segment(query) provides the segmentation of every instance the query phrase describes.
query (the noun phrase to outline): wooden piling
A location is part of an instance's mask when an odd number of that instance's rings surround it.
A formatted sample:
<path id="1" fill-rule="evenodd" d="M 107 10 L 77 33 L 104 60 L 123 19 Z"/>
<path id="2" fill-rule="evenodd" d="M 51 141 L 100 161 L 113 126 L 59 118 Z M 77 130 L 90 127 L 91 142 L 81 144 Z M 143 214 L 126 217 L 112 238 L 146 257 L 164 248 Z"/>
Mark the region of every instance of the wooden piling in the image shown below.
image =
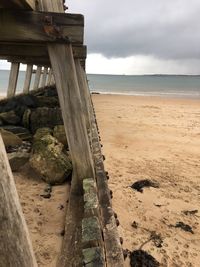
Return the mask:
<path id="1" fill-rule="evenodd" d="M 41 66 L 37 66 L 37 70 L 36 71 L 34 84 L 33 89 L 35 90 L 39 88 L 39 86 L 41 74 L 42 67 Z"/>
<path id="2" fill-rule="evenodd" d="M 48 68 L 46 67 L 44 67 L 42 77 L 41 87 L 45 87 L 46 83 L 47 76 L 48 70 Z"/>
<path id="3" fill-rule="evenodd" d="M 30 89 L 31 80 L 33 68 L 33 65 L 29 64 L 27 66 L 25 80 L 24 84 L 23 93 L 28 93 Z"/>
<path id="4" fill-rule="evenodd" d="M 1 135 L 0 136 L 0 171 L 1 175 L 0 184 L 0 266 L 3 267 L 15 266 L 16 267 L 38 267 L 34 256 L 32 247 L 27 227 L 20 204 L 14 181 L 14 179 L 10 168 L 5 149 Z"/>
<path id="5" fill-rule="evenodd" d="M 8 89 L 7 92 L 7 96 L 8 98 L 14 96 L 16 91 L 18 77 L 19 71 L 20 63 L 12 63 L 11 66 L 9 81 Z"/>

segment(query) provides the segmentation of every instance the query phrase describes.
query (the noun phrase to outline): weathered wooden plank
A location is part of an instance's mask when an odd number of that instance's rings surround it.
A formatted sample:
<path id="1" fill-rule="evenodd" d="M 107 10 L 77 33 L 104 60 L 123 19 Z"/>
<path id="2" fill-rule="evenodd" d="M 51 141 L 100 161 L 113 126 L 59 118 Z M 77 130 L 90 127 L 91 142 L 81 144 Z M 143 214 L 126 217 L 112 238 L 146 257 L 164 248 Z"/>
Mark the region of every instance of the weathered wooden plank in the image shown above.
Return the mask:
<path id="1" fill-rule="evenodd" d="M 35 10 L 36 7 L 35 2 L 37 1 L 33 0 L 8 0 L 10 1 L 6 0 L 1 0 L 0 3 L 0 8 L 5 8 L 22 9 Z"/>
<path id="2" fill-rule="evenodd" d="M 28 93 L 30 88 L 31 80 L 32 75 L 33 65 L 27 65 L 25 80 L 24 84 L 23 93 Z"/>
<path id="3" fill-rule="evenodd" d="M 18 63 L 12 63 L 11 66 L 9 81 L 7 93 L 7 97 L 11 97 L 15 95 L 17 84 L 18 77 L 20 64 Z"/>
<path id="4" fill-rule="evenodd" d="M 4 43 L 0 43 L 0 58 L 4 59 L 8 59 L 6 57 L 10 58 L 11 56 L 22 57 L 20 58 L 22 61 L 24 57 L 28 57 L 35 58 L 33 57 L 40 58 L 41 58 L 49 62 L 50 62 L 49 57 L 48 50 L 46 44 L 42 45 L 43 44 L 19 43 L 14 43 L 2 42 Z M 79 45 L 73 45 L 73 52 L 74 58 L 82 59 L 86 59 L 87 51 L 87 47 L 85 46 Z"/>
<path id="5" fill-rule="evenodd" d="M 47 76 L 48 70 L 48 68 L 46 67 L 44 67 L 42 77 L 41 87 L 45 87 L 46 83 Z"/>
<path id="6" fill-rule="evenodd" d="M 34 83 L 33 88 L 35 90 L 39 88 L 41 73 L 42 67 L 40 66 L 38 66 L 36 71 Z"/>
<path id="7" fill-rule="evenodd" d="M 42 12 L 30 12 L 28 11 L 0 9 L 0 41 L 25 42 L 34 42 L 38 43 L 45 42 L 66 42 L 66 38 L 70 38 L 71 43 L 83 44 L 83 39 L 84 17 L 78 14 L 66 14 Z"/>
<path id="8" fill-rule="evenodd" d="M 15 266 L 18 267 L 38 267 L 34 256 L 32 247 L 27 227 L 22 211 L 19 200 L 11 170 L 9 164 L 4 146 L 1 135 L 0 136 L 0 171 L 1 175 L 0 184 L 0 266 L 3 267 Z"/>

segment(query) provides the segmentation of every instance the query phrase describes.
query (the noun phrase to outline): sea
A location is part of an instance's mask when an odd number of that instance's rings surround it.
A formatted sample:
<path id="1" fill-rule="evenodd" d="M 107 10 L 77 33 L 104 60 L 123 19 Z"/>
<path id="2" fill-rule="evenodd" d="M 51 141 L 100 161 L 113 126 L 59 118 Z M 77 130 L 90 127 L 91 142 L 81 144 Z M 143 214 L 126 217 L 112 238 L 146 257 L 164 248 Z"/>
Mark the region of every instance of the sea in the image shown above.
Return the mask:
<path id="1" fill-rule="evenodd" d="M 103 94 L 120 94 L 124 95 L 147 96 L 159 96 L 168 97 L 191 98 L 195 98 L 200 99 L 200 75 L 195 76 L 185 75 L 113 75 L 91 74 L 87 74 L 90 91 Z M 8 87 L 9 72 L 8 70 L 0 70 L 0 95 L 6 95 L 7 85 Z M 23 88 L 25 73 L 24 71 L 20 71 L 18 79 L 17 89 L 17 93 L 21 92 Z M 33 87 L 34 75 L 33 75 L 31 84 L 31 88 Z"/>

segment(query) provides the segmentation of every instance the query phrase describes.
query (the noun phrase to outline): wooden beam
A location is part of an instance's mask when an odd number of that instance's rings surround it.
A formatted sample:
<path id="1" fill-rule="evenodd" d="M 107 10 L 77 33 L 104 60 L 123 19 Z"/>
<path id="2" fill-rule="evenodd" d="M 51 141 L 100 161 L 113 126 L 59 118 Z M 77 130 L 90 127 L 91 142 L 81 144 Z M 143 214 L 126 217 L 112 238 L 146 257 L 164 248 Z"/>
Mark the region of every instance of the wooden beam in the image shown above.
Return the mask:
<path id="1" fill-rule="evenodd" d="M 47 76 L 48 70 L 48 68 L 46 67 L 44 67 L 42 77 L 41 87 L 45 87 L 46 83 Z"/>
<path id="2" fill-rule="evenodd" d="M 77 14 L 66 14 L 42 12 L 34 12 L 19 10 L 14 10 L 0 9 L 0 41 L 3 42 L 33 42 L 37 43 L 54 42 L 66 42 L 66 39 L 70 39 L 71 43 L 83 44 L 84 16 Z"/>
<path id="3" fill-rule="evenodd" d="M 10 1 L 6 0 L 1 0 L 0 3 L 0 8 L 5 8 L 22 9 L 35 10 L 36 7 L 35 2 L 37 1 L 33 0 L 8 0 Z"/>
<path id="4" fill-rule="evenodd" d="M 26 57 L 12 56 L 10 57 L 6 56 L 8 57 L 3 57 L 0 59 L 5 59 L 9 61 L 7 62 L 12 62 L 25 64 L 40 65 L 46 66 L 50 66 L 50 61 L 39 57 Z"/>
<path id="5" fill-rule="evenodd" d="M 42 45 L 43 44 L 20 43 L 14 43 L 2 42 L 4 43 L 0 43 L 0 58 L 7 59 L 6 56 L 9 57 L 13 56 L 22 57 L 22 61 L 24 57 L 29 57 L 34 58 L 34 57 L 38 58 L 39 57 L 44 59 L 50 62 L 49 58 L 48 51 L 46 44 Z M 86 59 L 87 53 L 87 48 L 86 46 L 78 45 L 73 45 L 73 52 L 74 58 L 82 59 Z"/>
<path id="6" fill-rule="evenodd" d="M 28 93 L 30 89 L 31 79 L 32 75 L 33 65 L 29 65 L 31 64 L 27 65 L 25 80 L 24 84 L 23 93 Z"/>
<path id="7" fill-rule="evenodd" d="M 16 91 L 18 77 L 20 64 L 18 63 L 12 63 L 11 66 L 9 81 L 7 93 L 7 96 L 8 98 L 14 96 Z"/>
<path id="8" fill-rule="evenodd" d="M 33 87 L 33 90 L 35 90 L 39 88 L 41 73 L 42 67 L 41 66 L 37 66 L 36 74 L 35 75 L 35 79 Z"/>
<path id="9" fill-rule="evenodd" d="M 0 247 L 0 266 L 3 267 L 13 266 L 26 267 L 38 267 L 34 256 L 29 234 L 27 226 L 24 218 L 12 173 L 10 168 L 5 149 L 1 135 L 0 136 L 0 171 L 1 175 L 0 184 L 0 240 L 1 238 Z"/>

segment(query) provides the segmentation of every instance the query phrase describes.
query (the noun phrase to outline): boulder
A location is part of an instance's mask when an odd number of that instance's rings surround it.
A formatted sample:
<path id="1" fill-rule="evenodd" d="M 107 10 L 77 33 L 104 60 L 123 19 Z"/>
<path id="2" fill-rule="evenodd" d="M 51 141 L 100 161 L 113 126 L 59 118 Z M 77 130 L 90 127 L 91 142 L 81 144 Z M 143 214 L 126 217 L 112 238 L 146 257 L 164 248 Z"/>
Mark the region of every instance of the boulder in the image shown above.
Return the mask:
<path id="1" fill-rule="evenodd" d="M 64 182 L 71 174 L 72 170 L 72 166 L 71 162 L 69 158 L 63 151 L 63 146 L 58 140 L 48 133 L 42 136 L 41 135 L 41 131 L 40 129 L 38 134 L 38 132 L 34 135 L 34 139 L 32 149 L 32 153 L 29 161 L 31 166 L 36 172 L 40 174 L 47 183 L 52 184 L 60 184 Z"/>
<path id="2" fill-rule="evenodd" d="M 60 108 L 55 108 L 41 107 L 31 111 L 29 118 L 30 129 L 34 134 L 36 131 L 36 130 L 42 127 L 46 127 L 53 128 L 57 125 L 59 125 L 63 124 L 63 122 Z"/>
<path id="3" fill-rule="evenodd" d="M 3 130 L 5 129 L 0 129 L 0 132 L 2 136 L 3 142 L 4 140 L 5 147 L 11 147 L 18 146 L 22 144 L 22 142 L 21 138 L 20 138 L 15 134 L 9 131 Z"/>
<path id="4" fill-rule="evenodd" d="M 20 123 L 21 119 L 20 117 L 16 115 L 16 114 L 13 110 L 11 111 L 0 113 L 0 120 L 4 123 L 2 124 L 7 124 L 16 125 Z"/>
<path id="5" fill-rule="evenodd" d="M 52 129 L 47 127 L 42 127 L 44 128 L 39 128 L 36 132 L 34 136 L 34 140 L 39 140 L 44 136 L 49 134 L 52 135 L 53 130 Z"/>
<path id="6" fill-rule="evenodd" d="M 20 126 L 8 125 L 4 125 L 6 126 L 1 126 L 0 129 L 2 129 L 6 130 L 15 134 L 19 137 L 24 141 L 28 141 L 32 140 L 32 136 L 29 130 L 26 128 Z"/>
<path id="7" fill-rule="evenodd" d="M 16 172 L 17 171 L 27 163 L 30 157 L 30 153 L 18 151 L 10 153 L 6 154 L 8 155 L 8 159 L 10 164 L 10 166 L 13 172 Z"/>
<path id="8" fill-rule="evenodd" d="M 37 97 L 38 101 L 38 107 L 47 107 L 52 108 L 60 105 L 59 104 L 58 98 L 54 97 L 40 96 Z"/>
<path id="9" fill-rule="evenodd" d="M 68 146 L 67 138 L 66 135 L 64 127 L 64 125 L 58 125 L 54 127 L 53 132 L 53 136 L 61 143 L 66 147 Z"/>

